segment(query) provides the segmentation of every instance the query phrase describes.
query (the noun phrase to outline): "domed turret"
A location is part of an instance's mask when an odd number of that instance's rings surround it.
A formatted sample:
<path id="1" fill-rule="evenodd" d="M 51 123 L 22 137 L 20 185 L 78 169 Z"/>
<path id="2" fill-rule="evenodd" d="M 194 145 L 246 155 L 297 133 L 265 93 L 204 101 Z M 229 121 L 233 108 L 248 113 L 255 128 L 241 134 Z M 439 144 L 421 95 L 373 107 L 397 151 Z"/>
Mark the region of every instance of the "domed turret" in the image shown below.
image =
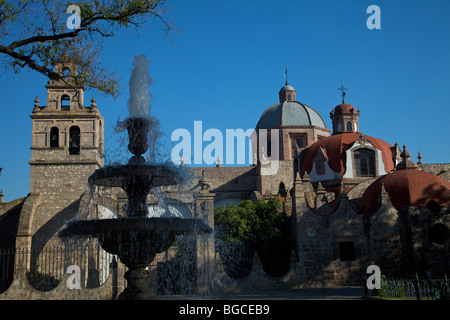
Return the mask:
<path id="1" fill-rule="evenodd" d="M 359 118 L 360 112 L 354 107 L 350 104 L 346 103 L 345 98 L 347 88 L 342 87 L 337 89 L 342 91 L 342 103 L 338 105 L 334 108 L 330 114 L 330 119 L 331 117 L 333 128 L 333 134 L 338 134 L 344 132 L 359 132 Z"/>
<path id="2" fill-rule="evenodd" d="M 330 114 L 330 118 L 331 118 L 333 126 L 333 134 L 336 134 L 344 132 L 359 132 L 359 119 L 360 111 L 356 109 L 353 105 L 346 103 L 345 99 L 343 99 L 342 103 L 338 105 L 334 108 Z"/>
<path id="3" fill-rule="evenodd" d="M 290 86 L 286 80 L 285 86 L 282 87 L 279 92 L 279 99 L 280 103 L 282 103 L 286 101 L 295 101 L 296 99 L 296 92 L 294 88 L 291 85 Z"/>

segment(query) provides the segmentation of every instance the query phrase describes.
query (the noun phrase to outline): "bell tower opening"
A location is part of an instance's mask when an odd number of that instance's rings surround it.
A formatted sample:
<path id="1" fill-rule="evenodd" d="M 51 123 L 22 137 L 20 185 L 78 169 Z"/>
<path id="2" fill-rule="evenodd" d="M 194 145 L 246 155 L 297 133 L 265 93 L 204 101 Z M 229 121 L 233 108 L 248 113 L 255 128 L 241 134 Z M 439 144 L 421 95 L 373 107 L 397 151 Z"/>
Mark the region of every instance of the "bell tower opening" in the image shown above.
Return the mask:
<path id="1" fill-rule="evenodd" d="M 50 131 L 50 148 L 58 148 L 59 146 L 59 129 L 56 127 L 52 127 Z"/>
<path id="2" fill-rule="evenodd" d="M 61 98 L 61 111 L 70 111 L 70 97 L 68 95 L 64 94 Z"/>
<path id="3" fill-rule="evenodd" d="M 77 126 L 72 126 L 69 131 L 69 155 L 79 155 L 80 153 L 80 128 Z"/>

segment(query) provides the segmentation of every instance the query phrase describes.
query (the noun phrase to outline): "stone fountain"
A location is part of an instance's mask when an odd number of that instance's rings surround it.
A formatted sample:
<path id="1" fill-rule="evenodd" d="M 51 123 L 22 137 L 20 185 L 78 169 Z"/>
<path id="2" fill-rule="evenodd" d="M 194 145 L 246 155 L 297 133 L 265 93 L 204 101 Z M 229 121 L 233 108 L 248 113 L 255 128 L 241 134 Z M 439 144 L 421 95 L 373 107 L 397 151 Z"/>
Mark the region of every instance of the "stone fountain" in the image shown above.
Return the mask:
<path id="1" fill-rule="evenodd" d="M 152 188 L 157 187 L 174 185 L 181 182 L 182 176 L 170 166 L 165 165 L 149 164 L 142 155 L 148 150 L 148 135 L 152 122 L 146 118 L 138 118 L 129 117 L 124 122 L 129 138 L 128 150 L 134 155 L 125 165 L 108 166 L 95 171 L 89 178 L 89 184 L 93 186 L 120 187 L 125 191 L 128 201 L 126 212 L 126 216 L 114 219 L 82 220 L 69 222 L 65 228 L 59 232 L 59 237 L 84 237 L 97 238 L 102 248 L 110 254 L 117 255 L 128 268 L 125 276 L 128 285 L 118 298 L 125 299 L 152 299 L 156 297 L 149 287 L 149 275 L 146 268 L 153 260 L 157 254 L 165 251 L 174 244 L 175 236 L 190 233 L 211 233 L 212 229 L 202 219 L 196 218 L 161 217 L 148 217 L 148 210 L 147 197 Z"/>

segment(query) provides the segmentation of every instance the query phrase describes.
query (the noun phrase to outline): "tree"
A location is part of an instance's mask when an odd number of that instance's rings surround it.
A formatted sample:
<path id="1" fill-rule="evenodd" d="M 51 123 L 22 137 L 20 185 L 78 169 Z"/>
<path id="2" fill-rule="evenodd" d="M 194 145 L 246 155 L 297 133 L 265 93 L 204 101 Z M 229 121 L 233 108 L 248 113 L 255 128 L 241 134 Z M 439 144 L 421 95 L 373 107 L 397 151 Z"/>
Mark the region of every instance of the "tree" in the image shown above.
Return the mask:
<path id="1" fill-rule="evenodd" d="M 214 216 L 216 237 L 215 237 L 217 249 L 222 260 L 224 269 L 228 276 L 234 279 L 240 279 L 246 277 L 251 273 L 253 266 L 253 258 L 255 250 L 254 245 L 254 230 L 253 226 L 256 219 L 254 204 L 251 200 L 246 200 L 241 202 L 238 206 L 232 203 L 215 209 Z"/>
<path id="2" fill-rule="evenodd" d="M 256 231 L 258 239 L 256 250 L 260 259 L 264 272 L 270 276 L 275 277 L 283 277 L 290 269 L 290 263 L 292 243 L 291 240 L 291 220 L 284 211 L 283 206 L 279 197 L 272 197 L 269 201 L 259 200 L 256 204 L 256 214 L 259 220 L 258 228 Z"/>
<path id="3" fill-rule="evenodd" d="M 290 268 L 291 240 L 290 225 L 291 221 L 283 209 L 283 205 L 279 197 L 274 197 L 267 201 L 261 199 L 254 203 L 250 200 L 244 200 L 237 205 L 229 204 L 215 209 L 215 220 L 216 242 L 226 273 L 231 277 L 237 279 L 247 276 L 252 271 L 253 256 L 256 249 L 264 270 L 271 277 L 280 277 L 286 274 Z"/>
<path id="4" fill-rule="evenodd" d="M 120 91 L 119 83 L 117 75 L 103 67 L 99 61 L 99 56 L 104 38 L 112 38 L 119 29 L 126 28 L 133 26 L 137 29 L 145 23 L 148 18 L 155 18 L 163 23 L 166 33 L 176 30 L 173 24 L 166 15 L 168 8 L 165 0 L 92 0 L 71 2 L 60 0 L 0 0 L 0 52 L 6 56 L 5 67 L 17 73 L 24 69 L 30 69 L 38 72 L 46 76 L 51 80 L 61 80 L 68 84 L 74 81 L 67 81 L 67 76 L 56 73 L 52 66 L 69 58 L 78 66 L 78 74 L 69 76 L 74 78 L 75 82 L 111 95 L 116 98 Z M 71 4 L 77 5 L 80 10 L 79 15 L 80 19 L 78 28 L 69 29 L 69 20 L 76 11 L 66 12 Z"/>

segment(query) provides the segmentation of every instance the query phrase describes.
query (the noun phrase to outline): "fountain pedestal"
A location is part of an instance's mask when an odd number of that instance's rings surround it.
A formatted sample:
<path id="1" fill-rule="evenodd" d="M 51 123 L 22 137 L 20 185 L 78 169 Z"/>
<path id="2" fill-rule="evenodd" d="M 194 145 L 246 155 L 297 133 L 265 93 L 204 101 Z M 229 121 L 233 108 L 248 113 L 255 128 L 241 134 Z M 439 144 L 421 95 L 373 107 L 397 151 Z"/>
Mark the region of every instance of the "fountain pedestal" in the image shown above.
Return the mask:
<path id="1" fill-rule="evenodd" d="M 199 281 L 197 281 L 197 292 L 201 294 L 203 293 L 207 293 L 213 285 L 214 272 L 215 266 L 215 254 L 214 235 L 212 234 L 197 239 L 196 243 L 197 267 L 197 272 Z M 200 192 L 194 196 L 195 198 L 196 217 L 202 219 L 210 228 L 214 228 L 214 201 L 215 193 L 210 192 L 210 181 L 205 176 L 205 172 L 203 171 L 201 179 L 199 181 L 201 188 Z"/>
<path id="2" fill-rule="evenodd" d="M 144 269 L 145 266 L 140 268 L 134 269 L 129 269 L 125 274 L 125 278 L 129 284 L 125 289 L 119 296 L 119 299 L 124 300 L 153 300 L 157 299 L 156 295 L 150 290 L 148 280 L 149 282 L 149 275 L 148 271 Z"/>

